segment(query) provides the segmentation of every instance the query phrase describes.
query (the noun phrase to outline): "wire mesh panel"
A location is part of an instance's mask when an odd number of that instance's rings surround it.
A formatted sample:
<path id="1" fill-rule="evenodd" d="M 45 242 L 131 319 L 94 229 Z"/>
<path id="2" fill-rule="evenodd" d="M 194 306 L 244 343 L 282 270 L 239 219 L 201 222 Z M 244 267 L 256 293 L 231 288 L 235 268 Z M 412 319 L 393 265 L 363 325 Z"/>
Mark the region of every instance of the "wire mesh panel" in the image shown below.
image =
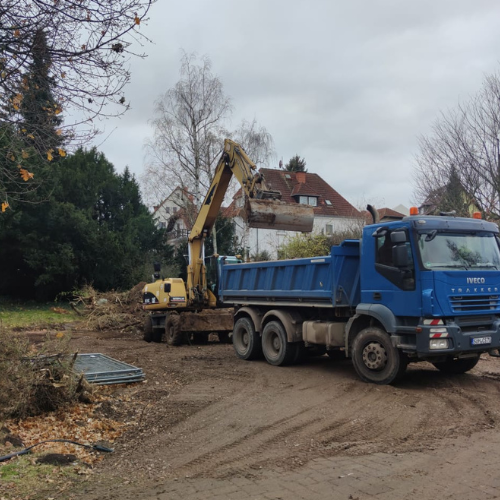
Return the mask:
<path id="1" fill-rule="evenodd" d="M 79 373 L 83 373 L 86 380 L 90 383 L 94 383 L 99 385 L 116 384 L 138 382 L 144 380 L 145 376 L 141 369 L 99 353 L 91 353 L 87 354 L 78 354 L 74 366 L 74 370 Z"/>

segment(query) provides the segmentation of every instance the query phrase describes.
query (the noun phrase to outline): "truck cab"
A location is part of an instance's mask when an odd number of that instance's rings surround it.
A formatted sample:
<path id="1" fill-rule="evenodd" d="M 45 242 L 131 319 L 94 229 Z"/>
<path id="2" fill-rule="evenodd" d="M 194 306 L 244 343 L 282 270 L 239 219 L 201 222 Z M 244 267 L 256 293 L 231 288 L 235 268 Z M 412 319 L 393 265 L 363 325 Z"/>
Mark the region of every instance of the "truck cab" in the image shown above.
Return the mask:
<path id="1" fill-rule="evenodd" d="M 368 226 L 364 228 L 360 259 L 360 301 L 348 329 L 351 350 L 354 350 L 354 339 L 361 330 L 374 323 L 390 335 L 392 343 L 404 354 L 407 361 L 429 360 L 441 370 L 453 372 L 466 371 L 476 364 L 481 352 L 489 351 L 497 355 L 500 344 L 500 253 L 498 238 L 498 228 L 495 224 L 475 219 L 416 215 L 399 221 Z"/>

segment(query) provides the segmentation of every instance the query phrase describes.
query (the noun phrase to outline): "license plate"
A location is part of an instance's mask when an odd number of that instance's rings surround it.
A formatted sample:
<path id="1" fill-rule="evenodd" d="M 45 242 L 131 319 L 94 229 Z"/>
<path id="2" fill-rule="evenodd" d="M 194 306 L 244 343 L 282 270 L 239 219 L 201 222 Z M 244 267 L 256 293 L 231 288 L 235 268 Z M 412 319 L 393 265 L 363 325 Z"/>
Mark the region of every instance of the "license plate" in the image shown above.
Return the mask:
<path id="1" fill-rule="evenodd" d="M 492 340 L 493 339 L 489 336 L 485 337 L 481 337 L 471 338 L 471 345 L 473 346 L 482 345 L 491 344 Z"/>

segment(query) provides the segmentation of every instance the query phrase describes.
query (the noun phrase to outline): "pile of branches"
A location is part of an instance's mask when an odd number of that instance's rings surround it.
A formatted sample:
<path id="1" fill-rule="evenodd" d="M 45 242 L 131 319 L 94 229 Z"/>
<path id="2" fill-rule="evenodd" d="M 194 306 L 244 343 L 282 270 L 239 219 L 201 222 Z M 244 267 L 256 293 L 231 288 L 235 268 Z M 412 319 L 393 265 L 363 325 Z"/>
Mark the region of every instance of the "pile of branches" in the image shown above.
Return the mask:
<path id="1" fill-rule="evenodd" d="M 72 369 L 77 355 L 69 355 L 66 339 L 47 339 L 43 346 L 42 351 L 36 351 L 34 346 L 30 345 L 28 339 L 1 329 L 0 334 L 0 371 L 2 375 L 0 379 L 0 419 L 13 417 L 22 419 L 31 416 L 39 415 L 56 409 L 77 399 L 88 400 L 90 388 L 88 384 L 81 375 L 77 375 Z"/>
<path id="2" fill-rule="evenodd" d="M 142 309 L 142 290 L 146 283 L 139 283 L 130 290 L 123 292 L 117 292 L 113 291 L 104 293 L 98 292 L 91 286 L 86 286 L 81 292 L 77 294 L 75 300 L 70 303 L 72 307 L 78 315 L 82 316 L 85 320 L 88 328 L 95 330 L 105 330 L 110 329 L 123 331 L 126 330 L 133 330 L 143 325 L 145 314 Z"/>

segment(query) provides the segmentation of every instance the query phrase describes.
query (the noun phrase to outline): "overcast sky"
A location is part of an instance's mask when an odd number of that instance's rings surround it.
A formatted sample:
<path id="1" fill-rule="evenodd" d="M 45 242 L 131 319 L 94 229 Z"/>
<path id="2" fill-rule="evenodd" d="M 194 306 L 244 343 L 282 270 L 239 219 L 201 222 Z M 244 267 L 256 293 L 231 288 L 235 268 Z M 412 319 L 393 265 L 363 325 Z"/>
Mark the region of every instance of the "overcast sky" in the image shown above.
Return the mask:
<path id="1" fill-rule="evenodd" d="M 146 60 L 131 60 L 132 81 L 125 91 L 132 108 L 123 118 L 105 122 L 106 131 L 100 139 L 113 132 L 99 147 L 120 173 L 127 165 L 138 178 L 142 175 L 144 166 L 144 141 L 153 134 L 148 122 L 153 116 L 154 100 L 179 81 L 181 50 L 209 56 L 213 73 L 219 77 L 234 107 L 232 124 L 235 128 L 243 118 L 250 120 L 254 118 L 272 134 L 278 159 L 286 163 L 295 153 L 306 159 L 308 171 L 319 174 L 356 207 L 371 202 L 379 207 L 414 203 L 412 177 L 419 135 L 428 134 L 439 113 L 453 108 L 479 90 L 484 76 L 500 70 L 500 2 L 496 0 L 348 0 L 159 0 L 151 9 L 149 23 L 139 27 L 154 43 L 145 45 Z"/>

